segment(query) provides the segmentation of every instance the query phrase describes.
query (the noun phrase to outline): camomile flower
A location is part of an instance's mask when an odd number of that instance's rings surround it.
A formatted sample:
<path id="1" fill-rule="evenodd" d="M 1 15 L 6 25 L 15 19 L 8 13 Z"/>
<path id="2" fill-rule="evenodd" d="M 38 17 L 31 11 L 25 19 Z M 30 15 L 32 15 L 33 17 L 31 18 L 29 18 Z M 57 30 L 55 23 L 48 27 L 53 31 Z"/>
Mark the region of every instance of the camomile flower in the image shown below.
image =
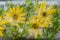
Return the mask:
<path id="1" fill-rule="evenodd" d="M 41 3 L 40 8 L 37 8 L 37 9 L 34 16 L 30 17 L 29 20 L 32 24 L 36 24 L 40 26 L 38 27 L 43 27 L 48 28 L 48 26 L 52 27 L 53 26 L 52 19 L 53 12 L 54 14 L 56 11 L 56 8 L 55 10 L 53 5 L 49 5 L 49 7 L 47 7 L 46 2 L 47 1 L 45 1 Z"/>
<path id="2" fill-rule="evenodd" d="M 53 5 L 51 5 L 47 8 L 46 2 L 45 0 L 42 4 L 41 2 L 40 8 L 37 7 L 36 11 L 35 9 L 35 13 L 33 17 L 32 15 L 29 19 L 28 17 L 28 21 L 26 22 L 27 26 L 28 24 L 32 24 L 34 25 L 30 28 L 28 28 L 28 30 L 30 34 L 30 36 L 34 36 L 36 39 L 38 34 L 41 36 L 43 36 L 43 32 L 39 29 L 44 28 L 48 28 L 49 26 L 52 27 L 53 25 L 53 24 L 52 20 L 53 22 L 52 17 L 53 13 L 57 12 L 55 11 L 57 10 L 53 8 Z"/>
<path id="3" fill-rule="evenodd" d="M 15 7 L 9 8 L 8 11 L 4 12 L 5 16 L 3 17 L 10 23 L 12 24 L 10 25 L 17 26 L 18 26 L 19 21 L 20 22 L 25 22 L 23 21 L 27 18 L 25 18 L 26 14 L 24 11 L 23 7 L 21 7 L 18 5 Z"/>
<path id="4" fill-rule="evenodd" d="M 0 27 L 0 35 L 2 38 L 4 29 L 3 27 Z"/>
<path id="5" fill-rule="evenodd" d="M 39 34 L 42 38 L 43 36 L 42 28 L 41 30 L 38 26 L 39 25 L 34 24 L 33 23 L 32 28 L 28 28 L 29 36 L 31 37 L 32 36 L 36 39 L 38 36 Z"/>
<path id="6" fill-rule="evenodd" d="M 46 27 L 47 29 L 48 26 L 52 27 L 53 26 L 52 19 L 52 14 L 56 12 L 56 8 L 55 10 L 53 5 L 49 5 L 49 7 L 47 7 L 46 2 L 45 0 L 42 4 L 41 2 L 40 10 L 39 8 L 36 14 L 37 24 L 41 27 Z"/>

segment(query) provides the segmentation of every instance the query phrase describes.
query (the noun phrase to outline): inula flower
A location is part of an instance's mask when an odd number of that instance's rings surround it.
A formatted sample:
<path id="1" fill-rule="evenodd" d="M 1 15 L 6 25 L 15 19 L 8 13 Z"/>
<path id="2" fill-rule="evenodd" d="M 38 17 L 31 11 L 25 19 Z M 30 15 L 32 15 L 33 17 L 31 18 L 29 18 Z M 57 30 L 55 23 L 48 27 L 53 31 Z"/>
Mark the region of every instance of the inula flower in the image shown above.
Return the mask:
<path id="1" fill-rule="evenodd" d="M 38 36 L 38 35 L 42 37 L 43 35 L 42 29 L 39 28 L 38 25 L 34 24 L 33 23 L 32 28 L 28 28 L 29 34 L 30 32 L 29 36 L 34 36 L 32 37 L 37 38 Z"/>
<path id="2" fill-rule="evenodd" d="M 43 36 L 43 31 L 39 30 L 42 28 L 46 28 L 51 27 L 53 26 L 52 15 L 52 14 L 56 12 L 56 9 L 53 8 L 53 5 L 51 5 L 47 8 L 46 2 L 44 2 L 46 1 L 42 2 L 39 8 L 37 6 L 37 10 L 35 10 L 35 13 L 33 17 L 32 15 L 29 19 L 29 23 L 28 21 L 27 24 L 33 24 L 32 28 L 29 28 L 29 32 L 31 29 L 32 33 L 31 31 L 30 34 L 31 36 L 33 32 L 34 33 L 34 37 L 37 38 L 38 33 L 40 36 Z"/>
<path id="3" fill-rule="evenodd" d="M 39 27 L 46 27 L 47 29 L 48 26 L 52 27 L 53 26 L 52 19 L 52 14 L 56 12 L 56 8 L 55 10 L 53 5 L 51 5 L 48 7 L 47 8 L 46 2 L 45 0 L 42 4 L 41 2 L 40 8 L 37 9 L 35 13 L 37 15 L 32 16 L 34 17 L 29 18 L 29 19 L 31 23 L 39 25 Z"/>
<path id="4" fill-rule="evenodd" d="M 5 19 L 4 21 L 1 15 L 0 18 L 0 36 L 3 36 L 3 31 L 6 29 L 2 26 L 8 23 Z"/>
<path id="5" fill-rule="evenodd" d="M 3 13 L 6 15 L 4 17 L 7 21 L 11 23 L 11 25 L 16 26 L 18 26 L 19 21 L 20 22 L 25 22 L 23 21 L 27 18 L 25 18 L 26 14 L 24 11 L 23 7 L 22 7 L 18 5 L 15 7 L 9 8 L 9 10 Z"/>

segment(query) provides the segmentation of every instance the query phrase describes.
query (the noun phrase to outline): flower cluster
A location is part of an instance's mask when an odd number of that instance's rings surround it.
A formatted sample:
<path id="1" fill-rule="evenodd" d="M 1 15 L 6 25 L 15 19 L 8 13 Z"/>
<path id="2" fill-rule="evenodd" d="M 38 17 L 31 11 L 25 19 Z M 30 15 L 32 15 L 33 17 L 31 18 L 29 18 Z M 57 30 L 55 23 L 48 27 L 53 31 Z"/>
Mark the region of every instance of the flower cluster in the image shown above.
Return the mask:
<path id="1" fill-rule="evenodd" d="M 19 5 L 14 5 L 11 7 L 7 8 L 7 10 L 3 11 L 2 10 L 2 15 L 0 15 L 0 36 L 3 37 L 8 37 L 9 36 L 13 38 L 10 38 L 14 40 L 15 38 L 15 40 L 21 38 L 21 37 L 25 37 L 26 35 L 26 38 L 30 38 L 30 37 L 34 38 L 38 38 L 38 40 L 40 36 L 41 40 L 44 36 L 45 38 L 47 37 L 48 39 L 51 38 L 52 36 L 51 33 L 54 34 L 56 31 L 53 30 L 57 30 L 59 28 L 58 25 L 58 19 L 57 12 L 57 8 L 53 7 L 55 6 L 53 5 L 52 4 L 47 7 L 46 1 L 43 2 L 39 4 L 37 3 L 33 5 L 30 1 L 25 3 L 27 4 L 23 6 Z M 51 32 L 50 34 L 51 35 L 47 35 L 50 33 L 49 32 Z M 57 26 L 56 24 L 57 22 Z M 47 31 L 46 32 L 46 30 L 47 30 Z M 46 36 L 46 37 L 45 37 L 45 36 Z M 50 36 L 51 36 L 51 37 L 50 37 Z"/>

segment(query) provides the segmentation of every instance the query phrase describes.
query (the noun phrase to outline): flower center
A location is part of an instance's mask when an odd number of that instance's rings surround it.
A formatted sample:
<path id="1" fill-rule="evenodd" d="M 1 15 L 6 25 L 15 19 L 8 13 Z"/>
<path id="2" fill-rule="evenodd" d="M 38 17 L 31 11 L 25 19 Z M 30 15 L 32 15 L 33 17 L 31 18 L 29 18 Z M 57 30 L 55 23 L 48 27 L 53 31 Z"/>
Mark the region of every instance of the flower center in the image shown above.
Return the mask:
<path id="1" fill-rule="evenodd" d="M 36 29 L 38 28 L 38 25 L 37 24 L 33 24 L 33 28 Z"/>
<path id="2" fill-rule="evenodd" d="M 45 12 L 43 12 L 42 15 L 44 17 L 48 14 Z"/>
<path id="3" fill-rule="evenodd" d="M 17 20 L 18 19 L 18 15 L 14 14 L 13 17 L 14 20 Z"/>

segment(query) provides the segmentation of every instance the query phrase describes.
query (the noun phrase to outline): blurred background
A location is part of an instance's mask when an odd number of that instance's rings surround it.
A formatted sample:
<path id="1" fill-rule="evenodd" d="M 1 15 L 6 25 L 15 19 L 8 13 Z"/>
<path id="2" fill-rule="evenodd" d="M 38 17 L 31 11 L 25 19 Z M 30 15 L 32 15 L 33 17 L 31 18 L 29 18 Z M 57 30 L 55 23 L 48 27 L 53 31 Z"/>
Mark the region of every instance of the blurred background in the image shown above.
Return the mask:
<path id="1" fill-rule="evenodd" d="M 8 3 L 19 4 L 24 4 L 25 2 L 25 0 L 0 0 L 0 7 L 3 7 L 1 8 L 6 9 L 6 1 Z M 52 4 L 56 5 L 60 5 L 59 2 L 60 4 L 60 0 L 46 0 L 47 1 L 47 5 Z M 40 4 L 42 1 L 45 1 L 43 0 L 38 0 Z M 37 0 L 32 0 L 32 4 L 33 3 Z"/>

